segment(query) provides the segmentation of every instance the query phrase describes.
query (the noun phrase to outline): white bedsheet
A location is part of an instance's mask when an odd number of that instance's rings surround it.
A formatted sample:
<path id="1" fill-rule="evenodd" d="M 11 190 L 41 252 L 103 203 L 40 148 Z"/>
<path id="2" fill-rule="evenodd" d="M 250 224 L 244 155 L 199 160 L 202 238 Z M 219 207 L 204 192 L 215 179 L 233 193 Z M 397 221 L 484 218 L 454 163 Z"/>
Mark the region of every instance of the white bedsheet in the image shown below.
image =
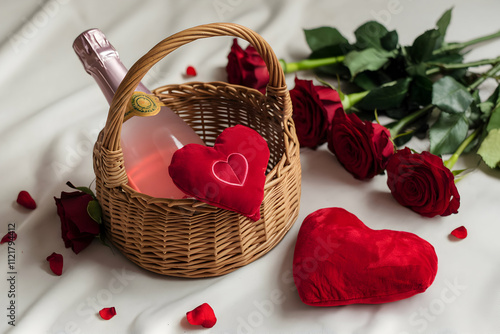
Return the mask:
<path id="1" fill-rule="evenodd" d="M 454 7 L 452 22 L 448 31 L 447 41 L 460 41 L 500 30 L 500 4 L 498 0 L 454 1 L 375 0 L 371 1 L 326 0 L 322 1 L 227 0 L 189 1 L 34 0 L 16 1 L 0 0 L 0 176 L 0 234 L 5 235 L 9 224 L 14 224 L 19 237 L 15 244 L 15 296 L 9 296 L 8 252 L 6 244 L 0 246 L 0 270 L 3 274 L 0 286 L 0 332 L 5 333 L 214 333 L 359 333 L 432 333 L 489 334 L 500 333 L 500 208 L 500 172 L 488 170 L 483 164 L 457 185 L 462 198 L 459 214 L 444 218 L 424 218 L 398 205 L 389 193 L 384 175 L 365 183 L 357 181 L 344 171 L 324 146 L 315 151 L 303 148 L 301 155 L 303 177 L 301 207 L 298 221 L 278 246 L 262 258 L 226 276 L 206 279 L 179 279 L 152 274 L 136 266 L 118 253 L 95 242 L 78 256 L 64 247 L 53 197 L 68 189 L 64 183 L 69 180 L 78 185 L 88 185 L 93 179 L 91 148 L 106 118 L 107 105 L 97 86 L 84 71 L 71 46 L 74 38 L 88 28 L 97 27 L 104 31 L 118 50 L 124 63 L 129 66 L 160 40 L 180 30 L 204 23 L 223 21 L 235 22 L 253 28 L 270 43 L 278 57 L 293 60 L 304 58 L 309 52 L 301 29 L 327 25 L 336 27 L 352 41 L 355 27 L 371 19 L 378 19 L 390 29 L 397 29 L 402 43 L 408 44 L 423 31 L 431 28 L 446 9 Z M 434 284 L 424 293 L 405 300 L 381 305 L 353 305 L 344 307 L 314 308 L 301 303 L 291 278 L 291 262 L 298 229 L 305 216 L 318 208 L 341 206 L 355 214 L 373 229 L 387 228 L 412 232 L 434 244 L 439 260 L 439 269 Z M 231 39 L 219 38 L 196 42 L 172 54 L 157 65 L 144 81 L 150 87 L 187 81 L 183 74 L 188 64 L 196 67 L 199 81 L 225 80 L 225 67 Z M 207 301 L 215 311 L 219 322 L 211 329 L 200 329 L 187 324 L 184 313 Z M 472 51 L 466 59 L 494 58 L 500 55 L 500 45 L 498 41 Z M 64 254 L 64 269 L 61 277 L 52 275 L 45 258 L 53 252 Z M 29 190 L 39 207 L 30 213 L 15 203 L 18 191 Z M 453 229 L 462 225 L 468 227 L 469 237 L 461 242 L 447 238 Z M 108 322 L 98 318 L 98 309 L 115 306 L 118 314 Z M 474 167 L 478 159 L 473 156 L 460 159 L 458 166 Z M 8 325 L 11 300 L 15 302 L 15 326 Z M 289 87 L 293 87 L 294 74 L 286 77 Z M 415 142 L 416 149 L 426 149 L 426 143 Z M 312 78 L 309 74 L 299 73 L 299 78 Z M 493 88 L 485 85 L 485 93 Z"/>

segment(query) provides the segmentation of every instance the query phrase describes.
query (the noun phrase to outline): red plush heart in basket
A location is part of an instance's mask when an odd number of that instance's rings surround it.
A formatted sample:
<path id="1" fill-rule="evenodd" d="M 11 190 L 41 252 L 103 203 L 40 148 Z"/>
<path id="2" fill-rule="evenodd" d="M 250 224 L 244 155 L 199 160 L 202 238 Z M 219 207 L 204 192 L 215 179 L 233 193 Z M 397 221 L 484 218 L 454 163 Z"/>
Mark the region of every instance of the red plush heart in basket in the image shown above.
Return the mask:
<path id="1" fill-rule="evenodd" d="M 437 256 L 431 244 L 412 233 L 389 230 L 373 230 L 369 228 L 354 215 L 342 208 L 326 208 L 314 212 L 306 217 L 299 231 L 293 262 L 293 275 L 301 300 L 308 305 L 319 306 L 334 306 L 360 303 L 367 304 L 378 304 L 403 299 L 425 291 L 433 283 L 437 270 Z"/>
<path id="2" fill-rule="evenodd" d="M 260 206 L 263 200 L 266 175 L 265 174 L 270 155 L 270 151 L 264 138 L 254 130 L 242 125 L 238 125 L 225 129 L 217 138 L 213 148 L 195 144 L 188 144 L 174 153 L 169 170 L 170 176 L 177 187 L 187 194 L 211 205 L 240 213 L 255 221 L 260 219 Z"/>

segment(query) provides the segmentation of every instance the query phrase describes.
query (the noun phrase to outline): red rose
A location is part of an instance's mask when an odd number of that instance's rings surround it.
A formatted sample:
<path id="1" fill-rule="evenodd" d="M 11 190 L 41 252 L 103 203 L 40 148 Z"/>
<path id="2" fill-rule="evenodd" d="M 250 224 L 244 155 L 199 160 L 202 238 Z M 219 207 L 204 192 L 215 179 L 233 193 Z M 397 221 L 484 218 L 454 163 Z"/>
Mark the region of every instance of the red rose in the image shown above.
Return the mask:
<path id="1" fill-rule="evenodd" d="M 95 236 L 99 235 L 100 231 L 99 224 L 90 217 L 87 211 L 88 203 L 93 200 L 92 196 L 86 193 L 79 191 L 69 193 L 65 192 L 61 192 L 61 198 L 54 198 L 57 206 L 57 212 L 60 218 L 61 222 L 62 237 L 66 248 L 71 247 L 73 251 L 77 254 L 85 248 L 91 243 Z"/>
<path id="2" fill-rule="evenodd" d="M 331 152 L 335 154 L 341 165 L 356 178 L 362 180 L 371 178 L 383 172 L 390 156 L 394 154 L 395 148 L 390 136 L 389 130 L 378 124 L 360 120 L 355 114 L 346 115 L 343 110 L 337 110 L 333 118 L 328 140 L 328 147 Z"/>
<path id="3" fill-rule="evenodd" d="M 388 185 L 394 198 L 401 204 L 426 217 L 433 217 L 437 215 L 446 216 L 457 212 L 460 205 L 460 197 L 454 182 L 454 177 L 449 169 L 445 167 L 441 158 L 428 152 L 416 153 L 412 153 L 408 147 L 399 151 L 390 158 L 387 165 Z"/>
<path id="4" fill-rule="evenodd" d="M 254 47 L 250 45 L 244 50 L 238 45 L 237 39 L 234 39 L 228 58 L 228 63 L 226 67 L 226 71 L 228 75 L 228 83 L 241 85 L 259 90 L 263 94 L 265 94 L 267 85 L 269 81 L 269 73 L 266 64 Z"/>
<path id="5" fill-rule="evenodd" d="M 302 80 L 295 77 L 295 87 L 290 92 L 293 109 L 293 117 L 300 146 L 314 149 L 327 141 L 329 127 L 336 110 L 340 110 L 343 114 L 343 107 L 338 92 L 329 87 L 323 86 L 315 86 L 311 80 Z"/>

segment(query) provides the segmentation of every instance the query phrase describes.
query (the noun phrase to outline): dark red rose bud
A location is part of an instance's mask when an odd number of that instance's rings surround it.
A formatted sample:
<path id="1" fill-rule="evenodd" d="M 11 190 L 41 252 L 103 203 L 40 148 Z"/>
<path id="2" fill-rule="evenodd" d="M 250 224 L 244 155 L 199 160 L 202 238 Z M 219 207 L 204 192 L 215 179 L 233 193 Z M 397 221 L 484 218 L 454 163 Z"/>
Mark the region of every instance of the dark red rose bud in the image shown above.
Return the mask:
<path id="1" fill-rule="evenodd" d="M 420 154 L 411 152 L 410 148 L 405 148 L 400 150 L 390 158 L 386 168 L 388 177 L 387 182 L 389 188 L 393 196 L 400 204 L 409 208 L 423 216 L 430 217 L 439 216 L 447 216 L 458 212 L 460 204 L 460 196 L 454 182 L 454 177 L 450 170 L 444 166 L 443 161 L 440 157 L 424 151 Z"/>
<path id="2" fill-rule="evenodd" d="M 99 224 L 90 217 L 87 211 L 88 203 L 93 200 L 92 196 L 81 191 L 71 192 L 72 193 L 62 192 L 61 194 L 61 198 L 54 198 L 57 206 L 57 212 L 60 218 L 62 235 L 66 248 L 71 247 L 73 251 L 77 254 L 88 246 L 92 241 L 100 232 Z"/>
<path id="3" fill-rule="evenodd" d="M 117 314 L 116 311 L 115 307 L 111 307 L 107 308 L 104 308 L 99 311 L 99 315 L 100 315 L 102 319 L 106 320 L 110 320 L 112 318 Z"/>
<path id="4" fill-rule="evenodd" d="M 206 328 L 211 328 L 215 325 L 217 320 L 213 310 L 209 304 L 205 303 L 186 313 L 186 316 L 189 323 L 193 325 L 200 325 Z"/>
<path id="5" fill-rule="evenodd" d="M 301 147 L 306 147 L 314 149 L 327 141 L 330 124 L 334 115 L 337 110 L 343 111 L 342 104 L 338 92 L 329 87 L 323 86 L 315 86 L 311 80 L 302 80 L 295 77 L 295 86 L 290 92 L 293 109 L 293 119 L 295 124 L 297 136 Z"/>
<path id="6" fill-rule="evenodd" d="M 37 207 L 36 203 L 29 193 L 28 192 L 23 190 L 18 195 L 17 199 L 17 203 L 26 208 L 33 210 Z"/>
<path id="7" fill-rule="evenodd" d="M 362 180 L 371 178 L 383 172 L 390 156 L 394 154 L 395 148 L 390 136 L 389 130 L 378 124 L 360 120 L 357 115 L 353 114 L 346 115 L 343 110 L 337 110 L 333 118 L 328 141 L 328 147 L 331 152 L 335 154 L 341 165 L 356 178 Z"/>
<path id="8" fill-rule="evenodd" d="M 226 71 L 228 76 L 228 82 L 232 84 L 241 85 L 259 90 L 263 94 L 265 94 L 267 85 L 269 81 L 269 73 L 266 64 L 254 47 L 250 45 L 244 50 L 239 46 L 237 39 L 234 39 L 228 58 L 228 63 L 226 67 Z"/>
<path id="9" fill-rule="evenodd" d="M 55 275 L 60 276 L 61 276 L 63 267 L 63 256 L 60 254 L 53 252 L 53 253 L 46 258 L 46 259 L 49 263 L 50 268 Z"/>

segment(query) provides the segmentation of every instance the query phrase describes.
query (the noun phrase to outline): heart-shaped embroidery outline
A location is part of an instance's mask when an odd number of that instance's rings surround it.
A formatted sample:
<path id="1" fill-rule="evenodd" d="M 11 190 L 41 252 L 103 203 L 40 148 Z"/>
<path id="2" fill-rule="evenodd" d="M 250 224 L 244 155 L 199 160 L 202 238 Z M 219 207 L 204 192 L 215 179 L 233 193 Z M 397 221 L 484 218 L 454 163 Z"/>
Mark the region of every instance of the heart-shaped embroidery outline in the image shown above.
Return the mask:
<path id="1" fill-rule="evenodd" d="M 243 154 L 239 153 L 232 153 L 228 155 L 226 160 L 219 160 L 215 161 L 212 165 L 212 172 L 215 177 L 216 178 L 220 181 L 227 184 L 237 186 L 243 186 L 245 183 L 246 179 L 248 175 L 248 162 L 246 158 Z M 237 179 L 240 179 L 234 169 L 231 163 L 232 158 L 234 157 L 237 156 L 241 158 L 244 163 L 244 174 L 242 180 L 240 180 L 240 183 L 231 182 L 223 179 L 219 176 L 215 170 L 217 164 L 226 164 L 230 166 L 234 174 Z"/>

